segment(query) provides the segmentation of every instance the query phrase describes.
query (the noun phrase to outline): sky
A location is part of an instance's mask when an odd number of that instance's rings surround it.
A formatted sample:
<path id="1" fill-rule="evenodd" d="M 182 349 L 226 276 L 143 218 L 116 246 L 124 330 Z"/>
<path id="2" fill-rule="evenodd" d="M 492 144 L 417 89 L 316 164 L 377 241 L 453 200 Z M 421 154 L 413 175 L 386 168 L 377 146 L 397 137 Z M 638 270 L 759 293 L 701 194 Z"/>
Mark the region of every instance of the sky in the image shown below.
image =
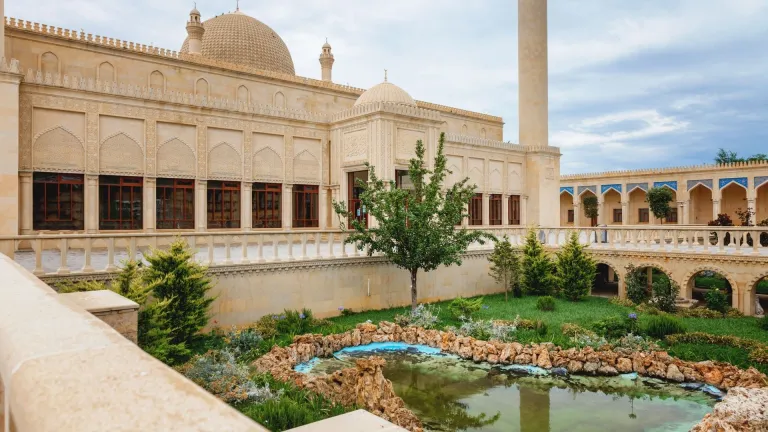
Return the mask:
<path id="1" fill-rule="evenodd" d="M 562 174 L 710 163 L 721 146 L 745 156 L 768 152 L 768 0 L 548 0 L 550 145 L 560 146 Z M 518 143 L 517 2 L 510 0 L 240 0 L 241 11 L 269 25 L 282 37 L 291 52 L 297 75 L 320 79 L 319 55 L 326 36 L 334 51 L 333 81 L 366 89 L 382 81 L 385 68 L 390 79 L 417 99 L 500 116 L 505 119 L 504 140 Z M 67 0 L 5 0 L 5 15 L 178 51 L 186 35 L 185 25 L 194 2 L 177 0 Z M 204 19 L 235 10 L 237 0 L 198 0 L 197 5 Z"/>

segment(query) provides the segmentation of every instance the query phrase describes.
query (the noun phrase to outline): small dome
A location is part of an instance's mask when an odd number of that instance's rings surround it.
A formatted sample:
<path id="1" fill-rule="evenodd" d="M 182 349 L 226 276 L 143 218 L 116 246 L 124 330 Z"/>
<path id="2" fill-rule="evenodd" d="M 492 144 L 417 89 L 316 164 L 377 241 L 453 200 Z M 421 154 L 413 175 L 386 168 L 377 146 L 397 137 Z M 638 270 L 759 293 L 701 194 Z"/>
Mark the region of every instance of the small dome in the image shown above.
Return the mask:
<path id="1" fill-rule="evenodd" d="M 389 82 L 385 81 L 365 91 L 357 100 L 354 105 L 356 106 L 361 105 L 378 102 L 389 102 L 417 107 L 415 100 L 403 89 Z"/>
<path id="2" fill-rule="evenodd" d="M 197 7 L 195 7 L 191 10 L 190 15 L 200 15 L 200 12 L 195 8 Z"/>
<path id="3" fill-rule="evenodd" d="M 331 46 L 328 42 L 327 39 L 326 41 L 323 45 L 322 48 L 331 48 Z"/>
<path id="4" fill-rule="evenodd" d="M 295 71 L 291 55 L 284 41 L 267 25 L 239 11 L 232 13 L 223 14 L 207 20 L 202 23 L 205 30 L 202 41 L 201 56 L 207 58 L 252 67 L 258 69 L 294 75 Z M 188 37 L 184 42 L 181 49 L 182 53 L 188 53 Z"/>

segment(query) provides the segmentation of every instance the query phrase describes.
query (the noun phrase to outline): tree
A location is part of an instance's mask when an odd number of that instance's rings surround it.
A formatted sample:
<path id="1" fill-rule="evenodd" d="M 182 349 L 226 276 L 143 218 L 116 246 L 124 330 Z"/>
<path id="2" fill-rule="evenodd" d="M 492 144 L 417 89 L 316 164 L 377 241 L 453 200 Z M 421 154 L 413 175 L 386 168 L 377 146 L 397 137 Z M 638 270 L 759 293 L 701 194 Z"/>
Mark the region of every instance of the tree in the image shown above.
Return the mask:
<path id="1" fill-rule="evenodd" d="M 669 203 L 673 200 L 673 196 L 672 192 L 669 188 L 661 186 L 663 187 L 655 187 L 648 190 L 646 196 L 646 200 L 649 204 L 649 208 L 656 218 L 661 219 L 667 218 L 671 210 Z"/>
<path id="2" fill-rule="evenodd" d="M 510 242 L 508 236 L 505 235 L 502 239 L 496 241 L 493 252 L 488 258 L 491 264 L 490 269 L 490 274 L 495 280 L 503 285 L 505 292 L 505 301 L 508 301 L 508 292 L 512 290 L 514 297 L 521 297 L 522 295 L 519 284 L 519 270 L 520 266 L 519 257 Z"/>
<path id="3" fill-rule="evenodd" d="M 749 162 L 764 162 L 768 161 L 768 154 L 759 153 L 747 158 L 748 163 Z"/>
<path id="4" fill-rule="evenodd" d="M 597 265 L 586 250 L 586 246 L 580 244 L 578 238 L 578 234 L 574 231 L 570 236 L 568 241 L 557 254 L 557 260 L 556 265 L 557 273 L 556 277 L 561 291 L 565 298 L 571 301 L 577 301 L 588 295 L 597 273 Z"/>
<path id="5" fill-rule="evenodd" d="M 585 216 L 591 220 L 597 219 L 599 213 L 598 212 L 598 200 L 596 196 L 591 195 L 584 198 L 582 202 Z"/>
<path id="6" fill-rule="evenodd" d="M 150 265 L 142 271 L 143 282 L 150 288 L 153 296 L 159 302 L 167 302 L 166 310 L 167 314 L 163 319 L 167 319 L 167 326 L 170 330 L 170 344 L 177 347 L 173 355 L 177 359 L 184 356 L 185 346 L 189 344 L 202 328 L 206 326 L 210 317 L 209 312 L 210 306 L 215 298 L 208 295 L 212 285 L 210 280 L 205 273 L 205 268 L 193 260 L 193 254 L 183 239 L 177 239 L 170 246 L 169 250 L 153 250 L 151 254 L 144 256 Z"/>
<path id="7" fill-rule="evenodd" d="M 715 164 L 729 164 L 743 161 L 743 158 L 738 157 L 737 153 L 732 151 L 728 151 L 722 148 L 720 148 L 715 159 Z"/>
<path id="8" fill-rule="evenodd" d="M 625 278 L 626 294 L 628 299 L 638 305 L 643 303 L 647 300 L 649 295 L 647 287 L 647 282 L 642 279 L 642 269 L 636 268 L 633 264 L 629 264 L 626 268 L 627 272 Z"/>
<path id="9" fill-rule="evenodd" d="M 408 190 L 398 189 L 393 181 L 384 181 L 377 176 L 373 166 L 365 164 L 369 171 L 369 182 L 358 181 L 357 186 L 361 188 L 360 201 L 374 222 L 370 227 L 350 215 L 345 203 L 333 202 L 334 211 L 338 215 L 341 229 L 347 230 L 347 221 L 351 219 L 351 233 L 344 242 L 356 244 L 359 250 L 367 250 L 367 254 L 382 253 L 391 263 L 410 272 L 412 310 L 417 308 L 417 277 L 419 269 L 428 272 L 440 266 L 460 265 L 462 256 L 470 244 L 477 242 L 484 244 L 485 240 L 494 239 L 491 235 L 482 231 L 457 228 L 463 218 L 468 216 L 466 209 L 476 187 L 468 184 L 468 178 L 444 189 L 443 183 L 450 172 L 446 167 L 447 159 L 444 153 L 445 135 L 441 133 L 434 161 L 434 168 L 430 171 L 425 163 L 425 147 L 420 139 L 416 144 L 416 157 L 410 160 L 409 172 L 412 188 Z"/>
<path id="10" fill-rule="evenodd" d="M 526 241 L 523 251 L 522 270 L 522 284 L 525 292 L 529 294 L 538 295 L 552 295 L 554 288 L 554 265 L 549 255 L 544 249 L 541 243 L 537 238 L 536 229 L 532 229 L 527 232 Z"/>

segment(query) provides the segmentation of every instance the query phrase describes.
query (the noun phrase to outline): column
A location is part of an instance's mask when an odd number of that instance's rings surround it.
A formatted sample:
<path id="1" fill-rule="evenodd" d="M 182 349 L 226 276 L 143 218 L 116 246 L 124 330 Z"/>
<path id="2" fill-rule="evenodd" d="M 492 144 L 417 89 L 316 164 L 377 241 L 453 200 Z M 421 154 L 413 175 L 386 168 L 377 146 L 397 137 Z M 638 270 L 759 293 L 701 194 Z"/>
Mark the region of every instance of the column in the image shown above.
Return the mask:
<path id="1" fill-rule="evenodd" d="M 713 199 L 713 215 L 712 220 L 716 220 L 718 217 L 719 212 L 720 214 L 720 202 L 719 198 L 718 200 Z"/>
<path id="2" fill-rule="evenodd" d="M 20 225 L 20 233 L 23 235 L 28 234 L 32 234 L 33 228 L 33 193 L 32 172 L 25 172 L 23 173 L 19 173 L 20 191 L 20 202 L 19 204 L 21 212 Z"/>
<path id="3" fill-rule="evenodd" d="M 528 195 L 521 195 L 520 210 L 520 222 L 521 226 L 527 226 L 529 222 L 528 221 L 527 211 L 528 207 Z M 556 226 L 560 224 L 555 225 Z"/>
<path id="4" fill-rule="evenodd" d="M 608 267 L 608 282 L 613 282 L 615 277 L 615 273 L 614 269 L 610 266 L 606 266 Z"/>
<path id="5" fill-rule="evenodd" d="M 0 67 L 0 117 L 0 153 L 2 157 L 0 161 L 0 180 L 4 186 L 0 190 L 0 235 L 18 235 L 21 227 L 20 219 L 21 213 L 20 209 L 19 152 L 19 116 L 20 112 L 19 85 L 23 75 L 18 72 L 18 64 L 15 60 L 7 59 L 10 64 L 5 64 Z M 4 38 L 0 32 L 0 45 L 4 45 Z M 0 54 L 0 61 L 7 60 Z M 13 250 L 6 252 L 13 256 Z M 4 2 L 0 0 L 0 6 Z"/>
<path id="6" fill-rule="evenodd" d="M 195 226 L 197 231 L 203 232 L 207 230 L 207 180 L 197 180 L 195 184 Z"/>
<path id="7" fill-rule="evenodd" d="M 757 211 L 755 198 L 748 198 L 747 201 L 747 205 L 748 209 L 753 211 L 755 212 Z M 756 212 L 750 220 L 750 226 L 754 226 L 756 223 L 756 216 L 757 218 Z"/>
<path id="8" fill-rule="evenodd" d="M 581 207 L 580 202 L 576 201 L 573 204 L 574 217 L 573 226 L 577 227 L 581 226 Z"/>
<path id="9" fill-rule="evenodd" d="M 246 231 L 250 231 L 252 227 L 252 190 L 253 184 L 250 182 L 242 182 L 241 185 L 241 223 L 240 221 L 241 230 Z"/>
<path id="10" fill-rule="evenodd" d="M 284 185 L 283 188 L 282 204 L 283 212 L 282 227 L 287 230 L 291 229 L 292 225 L 293 209 L 293 196 L 292 191 L 293 185 Z"/>
<path id="11" fill-rule="evenodd" d="M 629 225 L 629 202 L 627 201 L 623 201 L 621 202 L 622 214 L 622 225 Z"/>
<path id="12" fill-rule="evenodd" d="M 682 216 L 682 223 L 688 225 L 692 224 L 691 223 L 691 214 L 690 210 L 691 200 L 689 199 L 683 203 L 682 207 L 683 211 Z"/>
<path id="13" fill-rule="evenodd" d="M 99 222 L 99 202 L 98 198 L 99 182 L 99 175 L 85 175 L 84 204 L 84 222 L 85 232 L 88 234 L 94 234 L 98 232 Z"/>
<path id="14" fill-rule="evenodd" d="M 604 214 L 605 206 L 604 198 L 598 201 L 598 214 L 597 223 L 598 225 L 602 224 L 606 224 L 606 215 Z"/>
<path id="15" fill-rule="evenodd" d="M 144 232 L 151 233 L 155 231 L 156 225 L 156 178 L 144 178 L 143 187 L 143 216 L 142 214 Z"/>
<path id="16" fill-rule="evenodd" d="M 331 208 L 331 218 L 329 222 L 328 220 L 327 226 L 332 229 L 339 229 L 339 219 L 334 210 Z M 339 194 L 340 186 L 332 186 L 330 189 L 331 200 L 336 202 L 340 202 Z"/>
<path id="17" fill-rule="evenodd" d="M 329 208 L 328 203 L 328 189 L 323 186 L 319 186 L 319 195 L 318 199 L 319 203 L 319 218 L 318 225 L 321 230 L 327 229 L 327 221 Z"/>
<path id="18" fill-rule="evenodd" d="M 490 225 L 489 218 L 489 194 L 485 193 L 482 196 L 482 225 L 484 226 L 488 226 Z"/>
<path id="19" fill-rule="evenodd" d="M 685 214 L 687 213 L 687 207 L 683 201 L 680 201 L 676 204 L 678 204 L 678 220 L 677 224 L 686 224 Z"/>
<path id="20" fill-rule="evenodd" d="M 506 194 L 502 194 L 502 226 L 508 226 L 509 224 L 509 204 L 510 196 Z"/>

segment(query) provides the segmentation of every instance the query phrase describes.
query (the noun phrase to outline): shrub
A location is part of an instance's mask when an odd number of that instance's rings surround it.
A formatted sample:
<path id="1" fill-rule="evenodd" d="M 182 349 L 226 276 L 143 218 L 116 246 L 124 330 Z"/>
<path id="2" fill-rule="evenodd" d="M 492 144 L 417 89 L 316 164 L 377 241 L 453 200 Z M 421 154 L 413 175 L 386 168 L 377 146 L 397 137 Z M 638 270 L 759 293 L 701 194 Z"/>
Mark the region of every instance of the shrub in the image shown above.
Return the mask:
<path id="1" fill-rule="evenodd" d="M 691 318 L 705 318 L 710 319 L 723 317 L 723 313 L 713 310 L 706 308 L 698 308 L 682 309 L 678 310 L 676 313 L 677 316 Z"/>
<path id="2" fill-rule="evenodd" d="M 659 315 L 657 316 L 652 316 L 647 318 L 643 324 L 643 328 L 642 330 L 645 335 L 658 339 L 662 339 L 669 335 L 684 333 L 686 330 L 684 324 L 679 319 L 666 315 Z"/>
<path id="3" fill-rule="evenodd" d="M 461 297 L 456 297 L 450 304 L 448 308 L 451 315 L 456 319 L 461 319 L 461 317 L 471 319 L 482 307 L 483 297 L 480 297 L 472 299 L 468 299 Z"/>
<path id="4" fill-rule="evenodd" d="M 278 315 L 264 315 L 253 325 L 253 329 L 265 339 L 272 339 L 278 335 L 277 324 Z"/>
<path id="5" fill-rule="evenodd" d="M 679 288 L 678 284 L 667 277 L 661 277 L 654 280 L 652 286 L 653 294 L 650 303 L 662 311 L 667 312 L 676 312 L 676 300 L 679 293 Z"/>
<path id="6" fill-rule="evenodd" d="M 432 329 L 436 328 L 439 322 L 439 307 L 419 304 L 416 309 L 410 311 L 404 315 L 402 314 L 397 314 L 394 319 L 394 322 L 402 327 L 410 325 L 427 329 Z"/>
<path id="7" fill-rule="evenodd" d="M 538 299 L 536 305 L 536 309 L 543 311 L 555 311 L 555 299 L 551 296 L 544 296 L 539 298 Z"/>
<path id="8" fill-rule="evenodd" d="M 232 353 L 236 358 L 249 355 L 258 349 L 263 340 L 263 339 L 254 329 L 250 328 L 239 329 L 234 325 L 229 332 L 228 331 L 224 337 L 225 341 Z"/>
<path id="9" fill-rule="evenodd" d="M 495 322 L 492 323 L 491 332 L 489 339 L 492 340 L 497 340 L 503 342 L 509 342 L 517 340 L 517 332 L 518 326 L 514 324 L 518 321 L 517 320 L 511 324 L 498 324 Z"/>
<path id="10" fill-rule="evenodd" d="M 650 315 L 656 315 L 665 314 L 665 312 L 661 311 L 655 306 L 650 304 L 644 303 L 639 305 L 636 308 L 637 311 L 643 313 Z"/>
<path id="11" fill-rule="evenodd" d="M 304 308 L 301 312 L 293 310 L 285 309 L 281 315 L 277 316 L 276 329 L 279 334 L 294 335 L 302 335 L 310 332 L 315 323 L 312 311 L 310 309 Z"/>
<path id="12" fill-rule="evenodd" d="M 707 309 L 719 312 L 724 315 L 727 311 L 728 307 L 728 301 L 727 294 L 723 291 L 717 288 L 709 289 L 705 296 Z"/>
<path id="13" fill-rule="evenodd" d="M 584 214 L 587 218 L 592 219 L 596 219 L 599 215 L 599 203 L 597 197 L 593 195 L 584 197 L 582 202 Z"/>
<path id="14" fill-rule="evenodd" d="M 215 396 L 228 403 L 237 403 L 247 401 L 262 402 L 279 397 L 279 393 L 272 392 L 268 384 L 261 388 L 249 379 L 248 366 L 236 363 L 234 355 L 230 352 L 226 350 L 222 351 L 210 351 L 205 354 L 193 357 L 190 361 L 179 368 L 179 372 Z"/>
<path id="15" fill-rule="evenodd" d="M 636 305 L 632 300 L 628 299 L 623 299 L 619 297 L 611 297 L 610 302 L 610 303 L 618 306 L 627 307 L 635 307 Z"/>
<path id="16" fill-rule="evenodd" d="M 570 301 L 578 301 L 589 294 L 597 272 L 597 265 L 586 250 L 586 246 L 580 244 L 578 238 L 578 234 L 573 232 L 565 246 L 557 253 L 557 258 L 556 266 L 557 274 L 556 278 L 563 296 Z"/>
<path id="17" fill-rule="evenodd" d="M 554 265 L 549 255 L 543 248 L 541 243 L 537 238 L 535 230 L 532 229 L 527 232 L 526 243 L 523 250 L 522 269 L 522 285 L 525 292 L 534 295 L 552 295 L 554 286 Z"/>
<path id="18" fill-rule="evenodd" d="M 583 327 L 577 324 L 571 323 L 564 323 L 561 327 L 561 332 L 566 336 L 570 337 L 574 337 L 583 335 L 590 336 L 598 336 L 594 332 Z"/>
<path id="19" fill-rule="evenodd" d="M 337 308 L 340 312 L 341 316 L 350 316 L 355 314 L 355 313 L 352 309 L 341 307 Z"/>
<path id="20" fill-rule="evenodd" d="M 548 333 L 548 326 L 545 322 L 541 320 L 537 320 L 535 323 L 534 329 L 536 332 L 538 336 L 543 337 L 547 335 Z"/>
<path id="21" fill-rule="evenodd" d="M 474 337 L 472 338 L 483 340 L 488 340 L 492 335 L 494 331 L 493 329 L 494 325 L 490 320 L 474 320 L 470 318 L 462 317 L 462 323 L 460 327 L 456 328 L 452 326 L 446 329 L 460 335 Z"/>
<path id="22" fill-rule="evenodd" d="M 493 252 L 488 259 L 490 263 L 490 275 L 499 283 L 503 284 L 505 295 L 505 301 L 508 301 L 508 293 L 512 290 L 514 297 L 522 297 L 522 292 L 520 288 L 519 278 L 520 260 L 515 250 L 512 246 L 506 234 L 502 239 L 496 241 Z"/>
<path id="23" fill-rule="evenodd" d="M 648 294 L 646 284 L 641 278 L 641 271 L 631 264 L 627 268 L 627 274 L 625 278 L 627 293 L 627 298 L 635 304 L 639 305 L 645 302 L 648 298 Z"/>
<path id="24" fill-rule="evenodd" d="M 638 351 L 657 351 L 661 349 L 657 343 L 642 336 L 634 334 L 629 334 L 622 337 L 612 343 L 613 349 L 624 349 L 635 352 Z"/>
<path id="25" fill-rule="evenodd" d="M 149 266 L 141 271 L 142 280 L 147 287 L 151 287 L 153 296 L 160 302 L 167 302 L 167 320 L 170 331 L 170 343 L 180 347 L 189 343 L 208 322 L 209 318 L 209 308 L 215 297 L 208 295 L 212 286 L 210 280 L 205 273 L 205 268 L 194 261 L 192 252 L 183 239 L 177 239 L 170 246 L 169 250 L 154 250 L 144 258 L 149 262 Z M 175 361 L 183 357 L 183 353 L 179 353 L 171 360 Z"/>
<path id="26" fill-rule="evenodd" d="M 605 337 L 599 336 L 592 334 L 584 334 L 576 335 L 570 338 L 571 343 L 580 348 L 584 348 L 588 346 L 594 349 L 599 349 L 604 346 L 609 345 Z"/>
<path id="27" fill-rule="evenodd" d="M 759 320 L 759 324 L 762 329 L 767 330 L 768 330 L 768 314 L 766 314 Z"/>
<path id="28" fill-rule="evenodd" d="M 619 316 L 610 316 L 595 322 L 592 325 L 593 330 L 599 335 L 611 339 L 616 339 L 624 336 L 630 333 L 630 324 L 627 319 L 625 319 Z"/>

